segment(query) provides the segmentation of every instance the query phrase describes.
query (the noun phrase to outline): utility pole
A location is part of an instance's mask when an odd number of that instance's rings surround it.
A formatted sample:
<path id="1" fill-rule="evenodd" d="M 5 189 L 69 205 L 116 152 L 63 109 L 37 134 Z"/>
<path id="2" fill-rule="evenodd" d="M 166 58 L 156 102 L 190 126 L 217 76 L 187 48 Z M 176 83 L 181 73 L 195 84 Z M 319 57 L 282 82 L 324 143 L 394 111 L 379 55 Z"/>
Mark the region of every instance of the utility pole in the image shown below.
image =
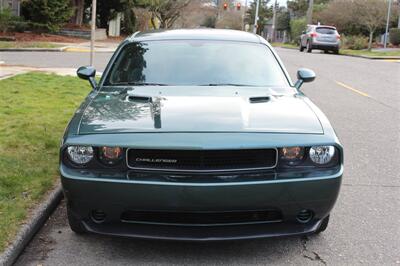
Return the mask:
<path id="1" fill-rule="evenodd" d="M 397 26 L 400 30 L 400 1 L 398 1 L 398 13 L 399 11 L 398 18 L 398 26 Z"/>
<path id="2" fill-rule="evenodd" d="M 314 2 L 313 0 L 309 0 L 309 6 L 307 12 L 307 24 L 312 24 L 313 8 L 313 2 Z"/>
<path id="3" fill-rule="evenodd" d="M 246 26 L 245 19 L 247 12 L 247 2 L 248 0 L 245 1 L 244 11 L 242 19 L 242 30 L 244 31 L 246 30 Z"/>
<path id="4" fill-rule="evenodd" d="M 255 33 L 256 35 L 257 31 L 258 24 L 259 16 L 258 18 L 259 12 L 259 8 L 260 0 L 255 0 L 257 1 L 256 6 L 255 20 L 253 29 L 253 33 Z"/>
<path id="5" fill-rule="evenodd" d="M 92 0 L 92 11 L 91 30 L 91 35 L 90 54 L 90 65 L 93 66 L 94 64 L 94 45 L 95 39 L 96 21 L 96 10 L 97 2 L 96 0 Z"/>
<path id="6" fill-rule="evenodd" d="M 273 21 L 272 27 L 272 31 L 271 42 L 275 42 L 276 30 L 276 14 L 277 0 L 275 0 L 275 2 L 273 8 L 273 16 L 272 21 L 273 19 L 272 23 Z"/>
<path id="7" fill-rule="evenodd" d="M 217 12 L 217 23 L 220 19 L 220 1 L 218 0 L 216 0 Z"/>
<path id="8" fill-rule="evenodd" d="M 384 48 L 388 47 L 387 46 L 387 41 L 388 31 L 390 19 L 390 14 L 391 10 L 392 0 L 389 0 L 388 10 L 387 17 L 386 28 L 384 38 Z"/>

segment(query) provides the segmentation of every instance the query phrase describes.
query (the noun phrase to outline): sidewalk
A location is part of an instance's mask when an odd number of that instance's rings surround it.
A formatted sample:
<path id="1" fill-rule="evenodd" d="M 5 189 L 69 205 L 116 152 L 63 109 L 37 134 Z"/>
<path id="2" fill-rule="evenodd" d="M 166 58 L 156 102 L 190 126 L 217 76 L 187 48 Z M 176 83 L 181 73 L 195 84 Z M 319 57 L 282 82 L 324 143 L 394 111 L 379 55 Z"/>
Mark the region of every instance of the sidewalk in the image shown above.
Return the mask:
<path id="1" fill-rule="evenodd" d="M 39 52 L 37 51 L 44 52 L 90 52 L 90 42 L 85 41 L 81 43 L 70 43 L 48 42 L 60 46 L 56 48 L 34 48 L 36 47 L 28 48 L 0 48 L 0 52 Z M 114 52 L 117 48 L 120 42 L 95 42 L 95 46 L 94 48 L 96 53 L 110 53 Z"/>
<path id="2" fill-rule="evenodd" d="M 78 75 L 76 73 L 77 69 L 75 68 L 51 68 L 35 67 L 15 66 L 5 65 L 0 63 L 0 80 L 5 79 L 12 77 L 16 75 L 23 74 L 29 72 L 42 72 L 54 74 L 62 76 L 74 76 Z M 97 72 L 96 76 L 101 76 L 103 72 Z"/>
<path id="3" fill-rule="evenodd" d="M 21 74 L 34 71 L 38 72 L 42 72 L 51 73 L 63 76 L 76 76 L 76 69 L 74 68 L 37 68 L 33 67 L 15 66 L 1 65 L 0 63 L 0 80 L 5 79 Z"/>
<path id="4" fill-rule="evenodd" d="M 90 52 L 90 42 L 82 42 L 84 43 L 80 43 L 76 44 L 76 43 L 65 45 L 67 46 L 63 47 L 63 51 L 68 52 Z M 117 48 L 119 44 L 119 41 L 118 43 L 114 42 L 95 42 L 95 52 L 99 53 L 104 52 L 114 52 Z"/>

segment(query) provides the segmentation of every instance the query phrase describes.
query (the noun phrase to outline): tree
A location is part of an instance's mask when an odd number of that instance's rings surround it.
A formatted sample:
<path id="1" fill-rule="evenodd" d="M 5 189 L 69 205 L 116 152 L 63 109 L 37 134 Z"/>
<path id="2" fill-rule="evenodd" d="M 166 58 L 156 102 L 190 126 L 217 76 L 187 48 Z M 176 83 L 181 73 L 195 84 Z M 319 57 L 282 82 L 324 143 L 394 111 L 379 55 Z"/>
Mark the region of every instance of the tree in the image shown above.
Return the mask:
<path id="1" fill-rule="evenodd" d="M 32 21 L 38 23 L 44 24 L 49 31 L 55 32 L 59 30 L 62 25 L 70 19 L 73 14 L 73 10 L 70 4 L 70 0 L 29 0 L 22 2 L 22 7 L 27 19 Z"/>
<path id="2" fill-rule="evenodd" d="M 127 0 L 97 0 L 97 11 L 98 23 L 101 28 L 107 28 L 108 26 L 109 21 L 113 19 L 118 14 L 116 13 L 123 12 L 125 9 Z M 91 8 L 92 0 L 86 0 L 86 6 Z"/>
<path id="3" fill-rule="evenodd" d="M 71 0 L 71 4 L 74 8 L 74 14 L 71 22 L 78 25 L 82 25 L 83 21 L 85 6 L 85 0 Z"/>
<path id="4" fill-rule="evenodd" d="M 137 0 L 125 0 L 125 2 L 123 2 L 124 6 L 123 11 L 122 30 L 124 33 L 131 34 L 136 31 L 136 20 L 137 20 L 135 12 L 135 8 L 137 4 Z"/>
<path id="5" fill-rule="evenodd" d="M 303 18 L 293 19 L 290 21 L 291 37 L 292 42 L 299 44 L 300 40 L 300 36 L 302 32 L 306 29 L 307 23 L 306 19 L 305 17 L 301 17 Z"/>
<path id="6" fill-rule="evenodd" d="M 287 3 L 287 7 L 291 14 L 293 18 L 300 18 L 306 16 L 309 6 L 309 1 L 311 0 L 288 0 Z M 320 10 L 332 0 L 314 0 L 313 9 L 313 11 L 318 11 Z M 352 0 L 347 0 L 348 2 Z"/>
<path id="7" fill-rule="evenodd" d="M 306 15 L 308 8 L 308 0 L 288 0 L 287 3 L 287 7 L 290 11 L 293 17 L 296 18 L 304 17 Z"/>
<path id="8" fill-rule="evenodd" d="M 374 35 L 377 31 L 384 28 L 386 21 L 386 16 L 388 5 L 387 1 L 383 0 L 334 0 L 328 4 L 326 8 L 318 15 L 322 23 L 327 24 L 334 25 L 341 31 L 346 33 L 359 34 L 363 30 L 367 31 L 369 36 L 368 49 L 371 49 Z"/>
<path id="9" fill-rule="evenodd" d="M 155 17 L 159 20 L 160 24 L 159 28 L 171 28 L 176 20 L 180 17 L 182 11 L 192 0 L 142 0 L 141 4 L 149 10 L 152 14 L 152 18 L 151 20 L 154 28 L 156 28 L 156 25 L 154 21 Z"/>
<path id="10" fill-rule="evenodd" d="M 276 25 L 276 30 L 281 31 L 289 30 L 290 28 L 290 14 L 286 8 L 282 7 L 281 7 L 277 10 Z"/>
<path id="11" fill-rule="evenodd" d="M 322 23 L 328 25 L 332 25 L 336 26 L 341 33 L 353 35 L 359 35 L 361 32 L 361 25 L 358 23 L 357 14 L 355 14 L 355 6 L 353 1 L 345 0 L 335 0 L 327 5 L 327 7 L 316 14 L 316 19 Z"/>
<path id="12" fill-rule="evenodd" d="M 212 4 L 210 0 L 191 0 L 189 4 L 181 10 L 179 17 L 174 24 L 174 27 L 185 28 L 197 28 L 200 26 L 204 27 L 215 28 L 217 16 L 217 10 Z"/>
<path id="13" fill-rule="evenodd" d="M 372 46 L 372 42 L 375 31 L 380 28 L 385 26 L 386 20 L 386 15 L 388 7 L 388 3 L 383 0 L 358 0 L 354 2 L 358 17 L 358 22 L 365 27 L 369 32 L 369 39 L 368 50 L 370 50 Z"/>
<path id="14" fill-rule="evenodd" d="M 257 28 L 257 33 L 260 34 L 264 27 L 267 21 L 267 19 L 272 18 L 273 14 L 272 13 L 272 8 L 268 8 L 267 4 L 269 3 L 269 0 L 258 0 L 260 1 L 259 10 L 259 18 Z M 247 10 L 246 23 L 253 25 L 255 20 L 256 5 L 256 1 L 253 1 L 250 5 L 249 9 Z"/>

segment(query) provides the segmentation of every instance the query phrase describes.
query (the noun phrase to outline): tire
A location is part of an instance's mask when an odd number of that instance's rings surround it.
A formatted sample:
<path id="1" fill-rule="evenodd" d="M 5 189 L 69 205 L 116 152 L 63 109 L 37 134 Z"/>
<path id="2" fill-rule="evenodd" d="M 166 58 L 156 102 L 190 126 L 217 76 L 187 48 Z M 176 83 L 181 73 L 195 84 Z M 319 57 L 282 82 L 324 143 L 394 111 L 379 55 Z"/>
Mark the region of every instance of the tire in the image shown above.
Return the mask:
<path id="1" fill-rule="evenodd" d="M 307 49 L 307 53 L 311 53 L 312 51 L 312 46 L 310 42 L 308 40 L 306 48 Z"/>
<path id="2" fill-rule="evenodd" d="M 83 234 L 87 232 L 85 228 L 82 223 L 82 221 L 75 216 L 72 212 L 68 206 L 67 209 L 67 213 L 69 225 L 72 231 L 77 234 Z"/>
<path id="3" fill-rule="evenodd" d="M 334 50 L 333 51 L 334 54 L 339 54 L 339 49 L 336 49 Z"/>
<path id="4" fill-rule="evenodd" d="M 299 51 L 302 52 L 304 51 L 304 47 L 302 45 L 300 41 Z"/>
<path id="5" fill-rule="evenodd" d="M 319 227 L 316 231 L 316 232 L 314 233 L 319 234 L 323 232 L 327 229 L 329 222 L 330 215 L 329 215 L 323 219 Z"/>
<path id="6" fill-rule="evenodd" d="M 330 52 L 328 50 L 324 50 L 324 53 L 327 54 Z"/>

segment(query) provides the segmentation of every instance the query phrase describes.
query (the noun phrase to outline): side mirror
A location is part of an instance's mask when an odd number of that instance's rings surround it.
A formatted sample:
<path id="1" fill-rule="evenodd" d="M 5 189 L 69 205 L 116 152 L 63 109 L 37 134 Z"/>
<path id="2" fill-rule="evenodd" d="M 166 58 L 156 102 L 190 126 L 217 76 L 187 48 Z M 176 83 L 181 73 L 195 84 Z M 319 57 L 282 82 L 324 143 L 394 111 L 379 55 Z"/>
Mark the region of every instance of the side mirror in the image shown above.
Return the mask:
<path id="1" fill-rule="evenodd" d="M 302 34 L 306 34 L 306 31 L 302 31 Z"/>
<path id="2" fill-rule="evenodd" d="M 97 86 L 95 79 L 96 73 L 96 69 L 90 66 L 82 66 L 84 67 L 80 67 L 77 71 L 77 76 L 82 79 L 87 80 L 88 80 L 94 90 Z"/>
<path id="3" fill-rule="evenodd" d="M 304 68 L 302 68 L 297 71 L 297 77 L 298 79 L 296 83 L 295 82 L 295 87 L 299 90 L 303 83 L 306 82 L 311 82 L 316 78 L 316 74 L 312 70 Z"/>

